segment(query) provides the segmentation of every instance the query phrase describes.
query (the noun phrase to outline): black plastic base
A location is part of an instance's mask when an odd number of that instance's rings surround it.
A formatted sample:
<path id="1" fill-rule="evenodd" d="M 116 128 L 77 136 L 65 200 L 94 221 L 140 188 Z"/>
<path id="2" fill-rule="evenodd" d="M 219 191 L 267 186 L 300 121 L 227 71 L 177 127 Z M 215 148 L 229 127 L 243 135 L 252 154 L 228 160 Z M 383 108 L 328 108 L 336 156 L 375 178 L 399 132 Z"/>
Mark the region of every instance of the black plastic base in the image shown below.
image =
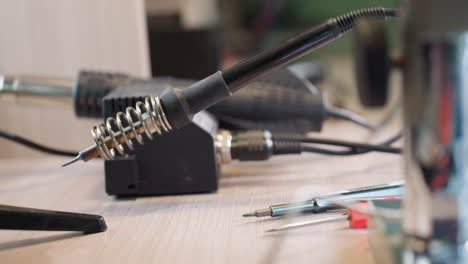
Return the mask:
<path id="1" fill-rule="evenodd" d="M 159 195 L 211 192 L 216 191 L 218 186 L 218 171 L 213 140 L 213 136 L 217 133 L 218 125 L 216 119 L 206 112 L 201 112 L 194 117 L 192 122 L 184 128 L 159 136 L 155 133 L 152 141 L 146 138 L 143 146 L 135 142 L 135 150 L 126 152 L 131 154 L 114 159 L 116 160 L 105 161 L 105 178 L 106 192 L 111 195 L 122 196 Z M 159 90 L 156 81 L 146 95 L 143 86 L 122 87 L 115 90 L 104 98 L 104 112 L 106 117 L 114 116 L 116 112 L 126 108 L 128 103 L 132 104 L 134 100 L 147 95 L 158 96 L 169 88 L 164 83 Z"/>
<path id="2" fill-rule="evenodd" d="M 217 190 L 218 180 L 212 137 L 195 124 L 191 124 L 184 128 L 162 136 L 146 142 L 144 146 L 136 146 L 135 154 L 120 158 L 115 160 L 105 161 L 106 192 L 111 195 L 125 196 L 132 195 L 161 195 L 190 193 L 211 192 Z"/>

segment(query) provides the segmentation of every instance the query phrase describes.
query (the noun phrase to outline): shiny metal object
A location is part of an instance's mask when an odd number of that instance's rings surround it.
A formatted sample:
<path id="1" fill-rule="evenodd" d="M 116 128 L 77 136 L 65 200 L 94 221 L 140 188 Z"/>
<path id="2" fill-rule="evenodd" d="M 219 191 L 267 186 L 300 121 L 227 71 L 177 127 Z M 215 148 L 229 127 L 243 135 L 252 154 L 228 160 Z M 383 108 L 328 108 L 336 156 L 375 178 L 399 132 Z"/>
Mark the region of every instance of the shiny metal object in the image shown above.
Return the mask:
<path id="1" fill-rule="evenodd" d="M 283 231 L 308 226 L 320 224 L 346 220 L 350 219 L 348 214 L 342 214 L 342 215 L 326 217 L 326 218 L 317 219 L 292 223 L 281 226 L 280 227 L 267 230 L 266 232 L 272 232 Z"/>
<path id="2" fill-rule="evenodd" d="M 149 139 L 153 139 L 152 134 L 157 132 L 160 136 L 164 132 L 169 132 L 172 128 L 167 119 L 158 97 L 151 97 L 149 96 L 145 98 L 145 103 L 138 102 L 135 108 L 131 107 L 127 107 L 125 113 L 119 111 L 116 115 L 116 118 L 110 117 L 106 119 L 106 123 L 93 127 L 92 134 L 95 144 L 96 149 L 100 156 L 108 160 L 112 159 L 116 156 L 115 149 L 121 155 L 125 154 L 122 145 L 124 142 L 130 150 L 135 148 L 131 140 L 134 139 L 140 144 L 144 144 L 141 134 L 145 133 Z"/>
<path id="3" fill-rule="evenodd" d="M 318 213 L 343 208 L 342 203 L 364 200 L 383 199 L 390 197 L 402 197 L 404 193 L 404 181 L 398 181 L 385 184 L 375 185 L 330 193 L 316 197 L 307 201 L 299 203 L 292 203 L 276 205 L 271 206 L 268 208 L 257 210 L 253 212 L 244 214 L 243 217 L 259 217 L 270 216 L 272 217 L 281 216 L 294 213 Z"/>
<path id="4" fill-rule="evenodd" d="M 406 3 L 406 11 L 403 29 L 405 62 L 403 67 L 404 81 L 404 90 L 405 146 L 406 194 L 404 204 L 404 230 L 406 239 L 403 263 L 468 263 L 468 140 L 468 21 L 466 13 L 468 9 L 468 0 L 413 0 Z"/>
<path id="5" fill-rule="evenodd" d="M 12 76 L 0 76 L 0 94 L 30 95 L 35 96 L 51 96 L 72 97 L 73 83 L 73 79 L 59 78 L 47 77 L 28 75 L 16 75 Z"/>
<path id="6" fill-rule="evenodd" d="M 115 118 L 111 117 L 107 118 L 105 124 L 101 124 L 93 127 L 91 132 L 94 140 L 94 145 L 80 152 L 77 157 L 66 163 L 63 166 L 69 165 L 79 160 L 87 161 L 99 156 L 107 160 L 113 160 L 116 156 L 116 151 L 120 154 L 124 154 L 123 144 L 126 144 L 129 149 L 135 148 L 131 139 L 136 139 L 139 144 L 144 144 L 141 134 L 146 134 L 149 139 L 153 139 L 152 134 L 156 133 L 160 135 L 171 131 L 172 127 L 167 119 L 165 112 L 160 102 L 158 97 L 153 97 L 149 96 L 145 98 L 145 103 L 138 102 L 135 108 L 131 107 L 127 107 L 125 112 L 118 112 Z"/>
<path id="7" fill-rule="evenodd" d="M 222 130 L 220 131 L 219 131 L 214 140 L 214 144 L 216 153 L 217 162 L 220 164 L 227 164 L 231 162 L 232 160 L 231 152 L 232 138 L 233 138 L 231 133 L 227 130 Z"/>

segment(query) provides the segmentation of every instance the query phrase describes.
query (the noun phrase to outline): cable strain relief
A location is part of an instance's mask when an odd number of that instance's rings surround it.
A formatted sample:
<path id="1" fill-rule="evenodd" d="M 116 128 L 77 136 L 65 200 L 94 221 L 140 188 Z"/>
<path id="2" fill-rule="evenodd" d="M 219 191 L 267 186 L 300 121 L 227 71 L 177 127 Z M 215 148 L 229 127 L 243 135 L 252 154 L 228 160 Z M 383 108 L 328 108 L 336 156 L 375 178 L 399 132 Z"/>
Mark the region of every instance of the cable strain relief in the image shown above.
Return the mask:
<path id="1" fill-rule="evenodd" d="M 296 139 L 293 138 L 295 137 L 291 137 L 291 139 L 281 139 L 273 138 L 273 155 L 292 154 L 300 154 L 301 152 L 301 141 Z"/>
<path id="2" fill-rule="evenodd" d="M 364 17 L 368 18 L 372 18 L 385 19 L 391 16 L 397 16 L 398 14 L 397 9 L 388 9 L 379 7 L 377 8 L 371 8 L 363 9 L 352 11 L 343 15 L 336 17 L 335 20 L 342 33 L 345 33 L 351 30 L 356 24 L 359 19 Z"/>

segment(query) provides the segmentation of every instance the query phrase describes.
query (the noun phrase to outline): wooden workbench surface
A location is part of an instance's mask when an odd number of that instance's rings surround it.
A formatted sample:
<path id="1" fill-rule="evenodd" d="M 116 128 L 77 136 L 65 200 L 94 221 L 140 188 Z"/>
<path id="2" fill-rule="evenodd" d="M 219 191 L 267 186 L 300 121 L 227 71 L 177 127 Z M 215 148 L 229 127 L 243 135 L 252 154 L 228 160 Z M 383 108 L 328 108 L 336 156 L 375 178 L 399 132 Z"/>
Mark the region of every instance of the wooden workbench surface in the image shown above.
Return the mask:
<path id="1" fill-rule="evenodd" d="M 0 204 L 96 214 L 104 216 L 109 227 L 106 232 L 84 236 L 78 233 L 66 232 L 11 231 L 0 230 L 0 260 L 2 264 L 13 263 L 232 263 L 374 263 L 365 230 L 349 230 L 344 222 L 298 229 L 281 234 L 269 234 L 264 231 L 288 222 L 316 218 L 324 216 L 304 216 L 291 219 L 263 219 L 241 218 L 243 213 L 270 205 L 304 198 L 315 194 L 372 184 L 383 183 L 401 178 L 401 158 L 396 155 L 373 154 L 351 157 L 332 157 L 309 154 L 300 156 L 278 157 L 267 162 L 247 163 L 236 163 L 223 168 L 218 193 L 153 197 L 119 200 L 104 193 L 103 163 L 99 160 L 88 163 L 78 163 L 65 168 L 59 167 L 66 159 L 51 157 L 33 160 L 22 159 L 0 160 Z M 350 139 L 363 136 L 364 132 L 344 123 L 328 124 L 325 130 L 327 135 Z"/>

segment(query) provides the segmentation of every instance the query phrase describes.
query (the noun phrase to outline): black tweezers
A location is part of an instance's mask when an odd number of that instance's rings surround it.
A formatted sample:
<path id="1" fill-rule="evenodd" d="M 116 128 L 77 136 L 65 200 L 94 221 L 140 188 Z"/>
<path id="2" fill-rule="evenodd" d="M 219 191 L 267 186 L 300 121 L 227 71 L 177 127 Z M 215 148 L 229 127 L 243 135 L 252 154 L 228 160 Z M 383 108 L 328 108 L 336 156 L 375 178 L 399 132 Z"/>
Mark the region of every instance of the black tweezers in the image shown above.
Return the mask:
<path id="1" fill-rule="evenodd" d="M 103 217 L 98 215 L 83 214 L 66 212 L 54 211 L 12 206 L 0 205 L 0 229 L 23 230 L 63 231 L 80 231 L 86 234 L 101 232 L 107 231 L 107 226 Z"/>

